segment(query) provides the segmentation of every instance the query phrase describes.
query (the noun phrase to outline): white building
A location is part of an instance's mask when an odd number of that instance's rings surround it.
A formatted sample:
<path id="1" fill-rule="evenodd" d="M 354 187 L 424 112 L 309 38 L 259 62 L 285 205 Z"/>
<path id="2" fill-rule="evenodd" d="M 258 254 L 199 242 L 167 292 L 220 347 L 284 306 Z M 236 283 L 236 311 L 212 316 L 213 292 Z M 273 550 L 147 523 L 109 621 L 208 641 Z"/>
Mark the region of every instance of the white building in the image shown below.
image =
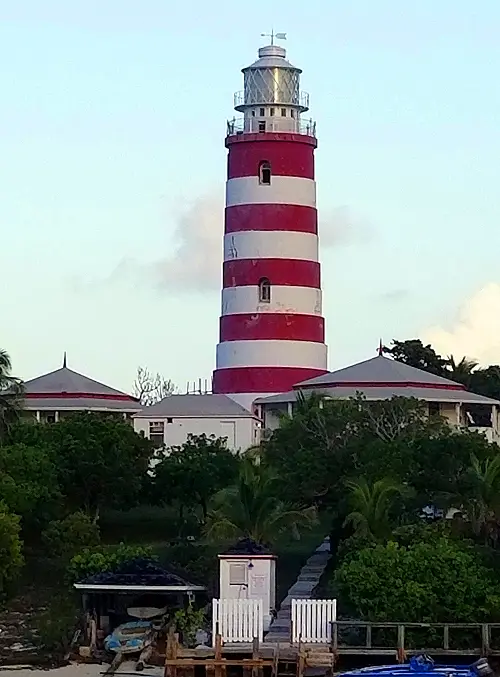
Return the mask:
<path id="1" fill-rule="evenodd" d="M 187 394 L 169 396 L 152 406 L 145 408 L 133 417 L 135 431 L 144 435 L 156 443 L 167 447 L 181 445 L 186 442 L 189 434 L 199 435 L 204 434 L 227 438 L 228 448 L 234 452 L 243 451 L 260 441 L 260 420 L 225 394 L 203 394 L 193 395 Z"/>

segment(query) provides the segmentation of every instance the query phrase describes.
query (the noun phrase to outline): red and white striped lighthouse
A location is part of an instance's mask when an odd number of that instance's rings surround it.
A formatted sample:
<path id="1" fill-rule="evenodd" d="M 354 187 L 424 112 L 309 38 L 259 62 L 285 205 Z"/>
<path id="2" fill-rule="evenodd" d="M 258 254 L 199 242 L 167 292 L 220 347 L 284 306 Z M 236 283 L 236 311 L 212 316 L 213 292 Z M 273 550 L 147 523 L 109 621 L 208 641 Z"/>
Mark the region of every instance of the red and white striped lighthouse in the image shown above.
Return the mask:
<path id="1" fill-rule="evenodd" d="M 324 341 L 314 167 L 314 152 L 317 145 L 314 122 L 302 120 L 301 115 L 308 110 L 308 95 L 300 91 L 300 70 L 287 62 L 285 49 L 274 44 L 259 49 L 259 59 L 244 70 L 244 91 L 235 95 L 235 107 L 243 116 L 228 122 L 226 145 L 228 149 L 224 246 L 222 309 L 212 392 L 226 394 L 248 408 L 257 397 L 287 391 L 299 382 L 327 372 L 327 348 Z"/>

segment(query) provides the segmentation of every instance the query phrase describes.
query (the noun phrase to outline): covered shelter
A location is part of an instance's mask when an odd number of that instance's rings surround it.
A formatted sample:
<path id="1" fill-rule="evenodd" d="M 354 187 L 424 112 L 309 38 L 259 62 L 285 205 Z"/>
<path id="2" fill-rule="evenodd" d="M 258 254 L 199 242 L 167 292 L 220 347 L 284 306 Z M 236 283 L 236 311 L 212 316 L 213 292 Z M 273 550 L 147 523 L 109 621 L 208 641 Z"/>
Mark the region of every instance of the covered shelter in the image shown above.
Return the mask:
<path id="1" fill-rule="evenodd" d="M 205 601 L 206 587 L 189 581 L 179 574 L 160 565 L 151 559 L 137 558 L 124 563 L 112 571 L 104 572 L 92 575 L 74 584 L 74 588 L 82 594 L 83 610 L 96 618 L 98 629 L 106 633 L 120 624 L 129 620 L 133 617 L 147 617 L 146 609 L 162 611 L 183 608 L 188 601 L 197 598 L 201 601 Z"/>

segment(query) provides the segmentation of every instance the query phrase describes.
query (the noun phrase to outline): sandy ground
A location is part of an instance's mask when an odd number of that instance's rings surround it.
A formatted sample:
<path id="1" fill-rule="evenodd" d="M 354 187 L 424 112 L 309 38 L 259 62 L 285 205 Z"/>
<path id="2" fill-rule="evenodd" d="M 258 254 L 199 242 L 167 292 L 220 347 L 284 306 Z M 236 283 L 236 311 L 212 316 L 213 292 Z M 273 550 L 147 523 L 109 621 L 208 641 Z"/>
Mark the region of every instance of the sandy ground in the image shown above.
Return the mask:
<path id="1" fill-rule="evenodd" d="M 0 677 L 101 677 L 103 672 L 107 669 L 107 665 L 71 664 L 71 665 L 56 669 L 51 670 L 31 669 L 28 667 L 10 668 L 4 668 L 0 667 Z M 143 672 L 137 672 L 138 677 L 147 677 L 151 675 L 155 677 L 163 677 L 163 668 L 145 668 Z M 119 668 L 116 674 L 131 672 L 135 672 L 135 662 L 125 662 Z"/>

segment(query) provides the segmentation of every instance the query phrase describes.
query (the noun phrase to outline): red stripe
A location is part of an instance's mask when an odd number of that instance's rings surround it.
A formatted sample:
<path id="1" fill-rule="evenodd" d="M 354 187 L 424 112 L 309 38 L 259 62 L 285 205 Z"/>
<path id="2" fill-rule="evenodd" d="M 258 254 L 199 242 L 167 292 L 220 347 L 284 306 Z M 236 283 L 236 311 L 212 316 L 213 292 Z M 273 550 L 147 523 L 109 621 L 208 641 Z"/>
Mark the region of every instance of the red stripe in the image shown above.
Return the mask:
<path id="1" fill-rule="evenodd" d="M 31 392 L 33 393 L 25 393 L 24 396 L 27 399 L 90 399 L 114 401 L 122 401 L 139 402 L 139 399 L 123 394 L 116 394 L 83 393 L 79 392 L 78 393 L 64 392 L 41 393 Z"/>
<path id="2" fill-rule="evenodd" d="M 249 204 L 225 207 L 225 233 L 244 231 L 290 231 L 317 234 L 317 209 L 313 207 L 281 204 Z"/>
<path id="3" fill-rule="evenodd" d="M 288 142 L 301 143 L 316 148 L 317 146 L 317 141 L 316 137 L 308 135 L 286 132 L 267 132 L 265 133 L 249 133 L 227 136 L 225 140 L 225 144 L 227 148 L 233 147 L 237 144 L 256 143 L 263 143 L 271 141 Z"/>
<path id="4" fill-rule="evenodd" d="M 287 176 L 314 179 L 314 147 L 294 141 L 279 141 L 265 139 L 257 143 L 250 142 L 231 145 L 228 156 L 228 164 L 227 173 L 228 179 L 252 176 L 258 176 L 260 163 L 266 161 L 270 163 L 272 175 L 279 176 Z"/>
<path id="5" fill-rule="evenodd" d="M 369 388 L 419 388 L 456 391 L 464 391 L 465 387 L 460 384 L 452 384 L 409 382 L 379 382 L 375 381 L 369 382 L 351 382 L 347 381 L 343 382 L 325 382 L 321 383 L 321 387 L 340 388 L 358 388 L 362 389 Z M 316 387 L 320 384 L 312 384 L 306 387 Z"/>
<path id="6" fill-rule="evenodd" d="M 213 376 L 213 392 L 218 394 L 237 393 L 283 393 L 291 390 L 295 384 L 323 375 L 327 371 L 317 369 L 294 367 L 239 367 L 215 370 Z"/>
<path id="7" fill-rule="evenodd" d="M 268 278 L 272 285 L 320 288 L 320 266 L 319 262 L 288 259 L 240 259 L 223 262 L 223 288 L 253 285 L 258 285 L 261 278 Z"/>
<path id="8" fill-rule="evenodd" d="M 320 316 L 299 314 L 277 313 L 259 313 L 255 314 L 238 314 L 222 316 L 220 320 L 220 341 L 257 340 L 282 340 L 305 341 L 324 343 L 325 337 L 324 319 Z"/>

